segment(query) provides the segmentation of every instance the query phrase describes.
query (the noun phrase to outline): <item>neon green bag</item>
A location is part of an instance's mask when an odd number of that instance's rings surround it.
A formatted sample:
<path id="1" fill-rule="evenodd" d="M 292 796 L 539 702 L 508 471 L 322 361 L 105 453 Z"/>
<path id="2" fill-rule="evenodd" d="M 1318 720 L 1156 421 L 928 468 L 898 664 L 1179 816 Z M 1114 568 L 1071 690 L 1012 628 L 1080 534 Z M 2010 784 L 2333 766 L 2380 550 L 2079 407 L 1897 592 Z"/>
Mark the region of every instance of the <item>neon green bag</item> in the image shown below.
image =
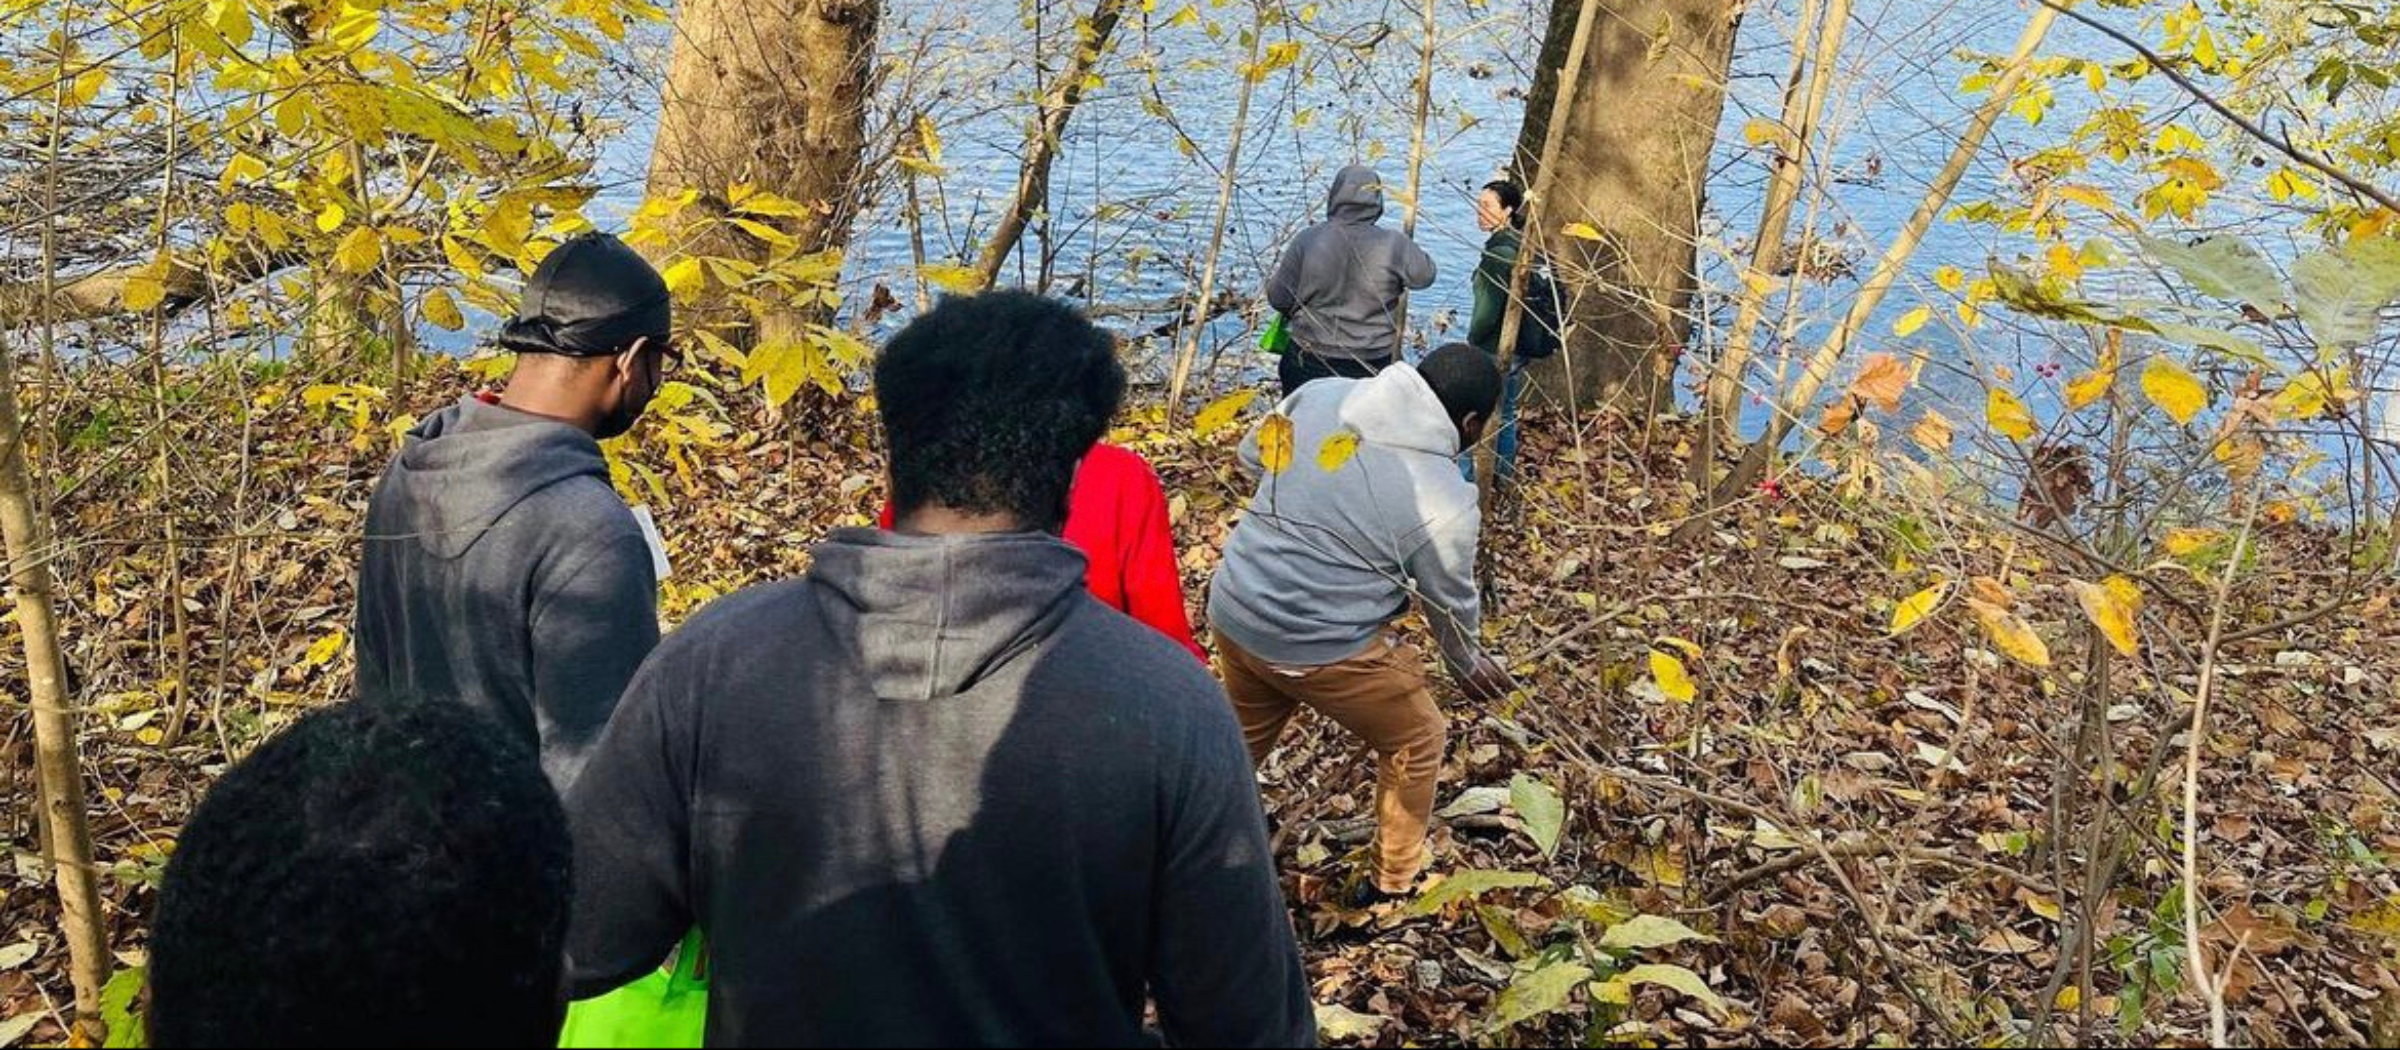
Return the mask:
<path id="1" fill-rule="evenodd" d="M 616 990 L 596 998 L 570 1004 L 558 1046 L 578 1050 L 617 1050 L 621 1048 L 650 1047 L 695 1050 L 704 1045 L 708 995 L 704 945 L 701 932 L 696 928 L 687 934 L 667 969 L 653 971 Z"/>
<path id="2" fill-rule="evenodd" d="M 1286 317 L 1278 311 L 1273 317 L 1262 333 L 1259 341 L 1262 352 L 1271 355 L 1281 355 L 1287 351 L 1292 342 L 1286 327 Z"/>

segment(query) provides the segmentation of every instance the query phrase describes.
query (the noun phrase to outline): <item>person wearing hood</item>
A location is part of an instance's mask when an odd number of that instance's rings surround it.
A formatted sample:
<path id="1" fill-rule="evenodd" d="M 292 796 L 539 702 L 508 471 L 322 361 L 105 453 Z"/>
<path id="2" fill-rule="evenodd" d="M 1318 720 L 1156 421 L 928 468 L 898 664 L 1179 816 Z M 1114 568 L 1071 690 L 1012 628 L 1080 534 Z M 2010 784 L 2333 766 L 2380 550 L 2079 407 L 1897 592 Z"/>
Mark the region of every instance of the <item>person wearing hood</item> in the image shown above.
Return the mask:
<path id="1" fill-rule="evenodd" d="M 1313 1045 L 1315 1021 L 1239 729 L 1216 682 L 1175 642 L 1101 602 L 1085 589 L 1086 556 L 1060 538 L 1078 462 L 1107 429 L 1127 382 L 1110 337 L 1065 305 L 1020 291 L 946 299 L 887 343 L 873 370 L 895 515 L 894 530 L 844 529 L 816 547 L 804 577 L 752 587 L 712 604 L 661 644 L 635 680 L 566 806 L 576 842 L 577 897 L 569 934 L 568 989 L 578 999 L 604 993 L 653 968 L 695 924 L 711 947 L 706 1045 L 1145 1045 L 1146 1000 L 1171 1046 Z"/>
<path id="2" fill-rule="evenodd" d="M 1371 167 L 1353 164 L 1338 171 L 1328 195 L 1327 220 L 1301 232 L 1283 254 L 1265 289 L 1269 305 L 1285 317 L 1290 343 L 1279 365 L 1279 380 L 1287 397 L 1310 380 L 1329 377 L 1359 378 L 1375 374 L 1396 360 L 1404 292 L 1429 288 L 1437 276 L 1432 258 L 1403 233 L 1378 226 L 1384 208 L 1381 179 Z"/>
<path id="3" fill-rule="evenodd" d="M 498 345 L 518 354 L 511 378 L 499 396 L 471 396 L 430 416 L 410 431 L 370 501 L 354 631 L 359 699 L 372 704 L 394 697 L 444 697 L 482 710 L 539 753 L 545 775 L 562 792 L 570 785 L 633 674 L 659 638 L 653 541 L 612 487 L 599 441 L 625 433 L 645 409 L 673 360 L 669 293 L 657 271 L 617 238 L 593 232 L 568 240 L 545 257 L 527 283 L 519 312 L 499 333 Z"/>
<path id="4" fill-rule="evenodd" d="M 1304 450 L 1302 463 L 1266 471 L 1257 427 L 1243 440 L 1239 454 L 1244 468 L 1261 479 L 1245 516 L 1233 532 L 1211 587 L 1207 612 L 1218 642 L 1218 664 L 1254 764 L 1262 763 L 1300 707 L 1312 708 L 1362 738 L 1378 754 L 1376 864 L 1371 878 L 1360 880 L 1350 901 L 1361 906 L 1408 893 L 1425 866 L 1425 844 L 1448 727 L 1427 686 L 1421 653 L 1390 630 L 1415 596 L 1450 672 L 1471 700 L 1488 703 L 1506 693 L 1507 674 L 1479 645 L 1480 609 L 1475 567 L 1480 522 L 1477 490 L 1454 465 L 1460 450 L 1478 440 L 1500 397 L 1501 379 L 1491 358 L 1468 344 L 1452 342 L 1415 365 L 1394 364 L 1372 378 L 1314 381 L 1283 401 L 1268 419 L 1289 422 L 1288 448 Z M 1308 452 L 1345 433 L 1356 437 L 1355 452 L 1328 471 Z"/>

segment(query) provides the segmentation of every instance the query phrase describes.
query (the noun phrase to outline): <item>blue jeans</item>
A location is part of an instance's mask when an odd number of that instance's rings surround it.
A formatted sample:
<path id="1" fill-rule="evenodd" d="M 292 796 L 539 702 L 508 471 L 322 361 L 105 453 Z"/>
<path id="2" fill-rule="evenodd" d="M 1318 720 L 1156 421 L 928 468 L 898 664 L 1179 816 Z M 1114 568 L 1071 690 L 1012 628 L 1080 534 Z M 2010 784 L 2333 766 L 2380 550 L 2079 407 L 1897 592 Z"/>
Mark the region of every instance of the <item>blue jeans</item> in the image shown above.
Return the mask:
<path id="1" fill-rule="evenodd" d="M 1519 402 L 1525 379 L 1523 370 L 1519 368 L 1511 371 L 1505 378 L 1499 412 L 1499 425 L 1495 443 L 1495 461 L 1499 477 L 1504 480 L 1513 479 L 1515 461 L 1519 442 L 1518 419 Z M 1474 449 L 1467 449 L 1459 458 L 1462 476 L 1471 483 L 1475 481 Z"/>

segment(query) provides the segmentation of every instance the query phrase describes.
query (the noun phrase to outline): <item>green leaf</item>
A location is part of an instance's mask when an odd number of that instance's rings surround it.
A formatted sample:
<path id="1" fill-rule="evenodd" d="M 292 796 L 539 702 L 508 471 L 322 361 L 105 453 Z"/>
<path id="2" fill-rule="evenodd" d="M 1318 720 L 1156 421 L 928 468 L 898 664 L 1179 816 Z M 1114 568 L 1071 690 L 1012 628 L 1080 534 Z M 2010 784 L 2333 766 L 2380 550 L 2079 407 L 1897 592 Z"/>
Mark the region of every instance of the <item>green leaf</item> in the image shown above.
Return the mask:
<path id="1" fill-rule="evenodd" d="M 2400 248 L 2386 241 L 2357 241 L 2339 254 L 2318 251 L 2302 257 L 2292 266 L 2298 313 L 2309 332 L 2325 350 L 2346 351 L 2373 341 L 2379 329 L 2379 312 L 2400 294 Z"/>
<path id="2" fill-rule="evenodd" d="M 117 971 L 104 986 L 101 996 L 102 1018 L 108 1031 L 104 1046 L 110 1048 L 141 1048 L 147 1046 L 145 1027 L 135 1010 L 146 982 L 146 967 L 129 967 Z"/>
<path id="3" fill-rule="evenodd" d="M 1428 891 L 1408 908 L 1409 915 L 1419 917 L 1436 914 L 1453 902 L 1477 898 L 1486 893 L 1501 890 L 1552 886 L 1551 880 L 1539 875 L 1525 872 L 1482 870 L 1469 870 L 1452 874 Z"/>
<path id="4" fill-rule="evenodd" d="M 1558 847 L 1566 816 L 1566 809 L 1558 794 L 1541 780 L 1519 773 L 1512 778 L 1510 787 L 1511 805 L 1525 822 L 1528 832 L 1545 858 L 1553 857 Z"/>
<path id="5" fill-rule="evenodd" d="M 1610 928 L 1602 937 L 1601 948 L 1622 951 L 1636 951 L 1670 946 L 1688 941 L 1714 943 L 1716 939 L 1692 930 L 1677 920 L 1663 916 L 1641 915 Z"/>
<path id="6" fill-rule="evenodd" d="M 2148 255 L 2178 272 L 2200 292 L 2215 298 L 2241 301 L 2269 314 L 2277 313 L 2283 285 L 2269 260 L 2256 248 L 2241 239 L 2228 236 L 2210 237 L 2190 246 L 2162 238 L 2140 236 L 2140 243 Z"/>
<path id="7" fill-rule="evenodd" d="M 1728 1007 L 1722 998 L 1710 988 L 1699 975 L 1684 967 L 1660 964 L 1644 964 L 1631 969 L 1614 979 L 1629 984 L 1650 984 L 1668 988 L 1690 997 L 1722 1019 L 1729 1015 Z"/>
<path id="8" fill-rule="evenodd" d="M 1519 975 L 1499 999 L 1494 1017 L 1488 1022 L 1487 1031 L 1496 1032 L 1558 1010 L 1565 1006 L 1571 993 L 1591 978 L 1593 971 L 1579 964 L 1560 963 L 1546 966 Z"/>

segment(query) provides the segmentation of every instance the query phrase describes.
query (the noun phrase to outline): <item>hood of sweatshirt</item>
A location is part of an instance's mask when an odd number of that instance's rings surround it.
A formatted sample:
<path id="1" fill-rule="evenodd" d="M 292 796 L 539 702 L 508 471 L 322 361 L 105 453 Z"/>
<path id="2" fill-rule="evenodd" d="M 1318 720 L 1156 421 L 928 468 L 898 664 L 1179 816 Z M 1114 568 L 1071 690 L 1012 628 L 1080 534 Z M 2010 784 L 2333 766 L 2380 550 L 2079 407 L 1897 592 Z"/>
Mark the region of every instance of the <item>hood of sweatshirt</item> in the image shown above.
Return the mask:
<path id="1" fill-rule="evenodd" d="M 1369 378 L 1354 381 L 1335 408 L 1340 422 L 1359 434 L 1362 442 L 1453 458 L 1460 450 L 1460 435 L 1444 406 L 1414 366 L 1402 361 Z"/>
<path id="2" fill-rule="evenodd" d="M 834 637 L 854 640 L 858 665 L 864 668 L 878 696 L 888 700 L 933 700 L 962 693 L 1054 632 L 1083 594 L 1086 556 L 1057 537 L 1044 533 L 919 536 L 865 529 L 844 529 L 816 548 L 810 578 L 827 595 L 820 606 Z"/>
<path id="3" fill-rule="evenodd" d="M 590 476 L 607 482 L 607 463 L 594 437 L 575 426 L 469 397 L 432 415 L 411 430 L 377 493 L 389 513 L 389 534 L 413 536 L 425 550 L 446 560 L 462 556 L 508 512 L 534 493 L 571 478 Z"/>
<path id="4" fill-rule="evenodd" d="M 1381 218 L 1384 208 L 1382 181 L 1374 169 L 1363 165 L 1349 165 L 1340 170 L 1335 177 L 1327 197 L 1327 215 L 1332 221 L 1374 224 Z"/>

